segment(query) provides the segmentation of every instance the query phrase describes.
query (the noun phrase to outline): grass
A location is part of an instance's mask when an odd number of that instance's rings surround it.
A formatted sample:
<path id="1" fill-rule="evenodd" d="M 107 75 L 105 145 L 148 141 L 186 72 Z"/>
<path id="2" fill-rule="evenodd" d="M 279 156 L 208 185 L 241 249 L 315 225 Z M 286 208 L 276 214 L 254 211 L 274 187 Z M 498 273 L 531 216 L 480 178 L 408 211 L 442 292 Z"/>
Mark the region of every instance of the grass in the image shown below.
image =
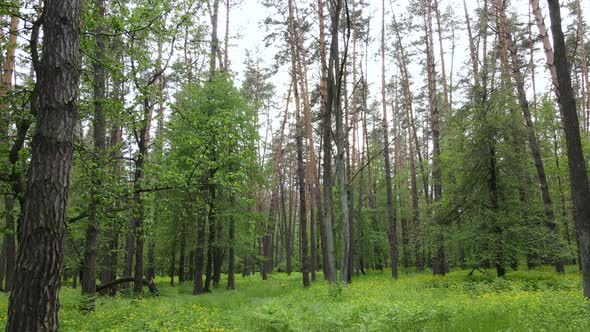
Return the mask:
<path id="1" fill-rule="evenodd" d="M 474 276 L 468 276 L 468 271 L 455 271 L 445 277 L 436 277 L 425 274 L 406 274 L 396 281 L 391 280 L 387 272 L 373 272 L 355 279 L 351 285 L 330 285 L 320 280 L 307 289 L 302 289 L 300 275 L 274 274 L 266 281 L 260 281 L 259 276 L 236 279 L 236 291 L 219 289 L 208 295 L 192 296 L 190 282 L 176 287 L 169 286 L 166 279 L 157 280 L 162 294 L 156 297 L 147 295 L 141 298 L 123 296 L 97 298 L 95 313 L 81 313 L 80 306 L 83 300 L 78 291 L 65 286 L 61 293 L 61 330 L 66 331 L 322 331 L 590 331 L 590 302 L 582 298 L 581 279 L 572 266 L 566 275 L 556 275 L 548 268 L 531 271 L 515 271 L 500 279 L 476 271 Z M 5 324 L 8 298 L 4 293 L 0 298 L 0 325 Z"/>

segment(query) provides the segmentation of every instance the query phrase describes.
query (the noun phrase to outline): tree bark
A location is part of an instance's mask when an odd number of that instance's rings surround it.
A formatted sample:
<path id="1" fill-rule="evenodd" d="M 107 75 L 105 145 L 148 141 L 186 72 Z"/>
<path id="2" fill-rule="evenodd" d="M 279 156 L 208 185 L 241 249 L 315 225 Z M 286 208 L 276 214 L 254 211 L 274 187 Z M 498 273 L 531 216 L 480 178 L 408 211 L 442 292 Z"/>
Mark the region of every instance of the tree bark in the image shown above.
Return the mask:
<path id="1" fill-rule="evenodd" d="M 590 192 L 588 185 L 585 160 L 583 155 L 576 107 L 576 103 L 571 85 L 571 78 L 567 58 L 566 48 L 561 23 L 560 5 L 558 0 L 548 0 L 549 10 L 551 21 L 551 26 L 553 38 L 555 65 L 560 91 L 559 97 L 561 116 L 565 131 L 572 197 L 574 212 L 574 219 L 576 226 L 576 232 L 579 244 L 584 294 L 585 297 L 590 297 Z"/>
<path id="2" fill-rule="evenodd" d="M 42 20 L 43 26 L 43 55 L 40 65 L 36 63 L 38 100 L 37 127 L 32 142 L 32 153 L 27 182 L 27 192 L 22 210 L 19 233 L 19 245 L 15 273 L 15 284 L 10 298 L 6 331 L 56 331 L 60 328 L 58 319 L 60 279 L 63 265 L 63 249 L 66 232 L 66 222 L 65 218 L 69 184 L 69 177 L 72 164 L 74 131 L 79 117 L 77 103 L 81 67 L 80 50 L 80 22 L 81 2 L 77 0 L 47 0 L 43 8 Z"/>

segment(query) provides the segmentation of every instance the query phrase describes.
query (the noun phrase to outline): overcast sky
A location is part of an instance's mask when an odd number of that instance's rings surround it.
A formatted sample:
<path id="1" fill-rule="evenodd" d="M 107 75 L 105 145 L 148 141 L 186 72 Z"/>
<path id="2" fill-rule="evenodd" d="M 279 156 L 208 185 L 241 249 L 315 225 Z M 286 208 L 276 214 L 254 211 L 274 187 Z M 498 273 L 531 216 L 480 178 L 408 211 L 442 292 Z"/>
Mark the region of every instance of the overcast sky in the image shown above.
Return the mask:
<path id="1" fill-rule="evenodd" d="M 244 68 L 243 63 L 247 49 L 254 53 L 258 49 L 258 54 L 269 66 L 276 51 L 273 47 L 265 48 L 263 38 L 268 32 L 267 28 L 263 23 L 264 19 L 274 14 L 274 9 L 265 8 L 258 0 L 243 0 L 242 4 L 232 9 L 230 13 L 230 33 L 232 37 L 232 46 L 230 50 L 231 68 L 237 75 L 236 79 L 241 80 Z M 465 75 L 468 48 L 462 0 L 439 0 L 439 7 L 442 13 L 448 9 L 454 13 L 458 21 L 458 31 L 456 37 L 456 47 L 453 67 L 454 69 L 453 82 Z M 370 5 L 367 9 L 372 19 L 370 33 L 374 41 L 370 51 L 368 77 L 370 77 L 371 95 L 375 99 L 380 91 L 380 58 L 378 57 L 381 19 L 381 0 L 369 0 Z M 543 54 L 540 50 L 535 55 L 537 65 L 536 74 L 538 92 L 548 89 L 547 73 L 543 66 L 544 62 Z M 391 23 L 392 4 L 397 18 L 405 14 L 406 1 L 385 0 L 386 12 L 385 18 L 387 23 Z M 516 11 L 520 21 L 524 23 L 528 22 L 529 2 L 525 0 L 512 0 L 508 11 Z M 272 81 L 277 85 L 277 96 L 285 96 L 288 88 L 288 67 L 283 67 Z M 412 73 L 414 88 L 419 88 L 425 84 L 418 61 L 415 61 L 411 69 Z M 449 77 L 451 66 L 451 40 L 444 41 L 447 77 Z M 390 77 L 398 71 L 390 56 L 386 61 L 386 77 Z M 467 0 L 467 4 L 472 20 L 475 20 L 475 10 L 482 1 Z M 583 8 L 584 21 L 590 14 L 590 0 L 581 0 Z M 541 7 L 546 17 L 545 24 L 549 29 L 550 23 L 546 9 L 547 5 L 545 0 L 541 0 Z M 440 59 L 437 40 L 435 39 L 435 55 L 437 59 L 437 70 L 440 71 Z M 565 7 L 562 11 L 562 17 L 569 18 L 569 12 Z M 406 35 L 401 38 L 414 39 L 414 36 Z M 225 9 L 219 21 L 225 20 Z M 537 27 L 533 26 L 533 33 L 538 32 Z M 567 24 L 572 21 L 566 20 L 564 24 L 564 29 Z M 385 36 L 392 40 L 394 36 Z M 414 50 L 420 52 L 420 48 Z"/>

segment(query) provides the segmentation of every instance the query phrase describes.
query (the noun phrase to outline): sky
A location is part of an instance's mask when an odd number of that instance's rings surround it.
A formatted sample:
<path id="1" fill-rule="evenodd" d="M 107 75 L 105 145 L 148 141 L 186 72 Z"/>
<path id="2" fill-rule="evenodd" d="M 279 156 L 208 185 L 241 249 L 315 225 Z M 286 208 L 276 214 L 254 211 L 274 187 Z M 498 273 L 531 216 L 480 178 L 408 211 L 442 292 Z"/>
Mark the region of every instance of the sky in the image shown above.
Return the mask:
<path id="1" fill-rule="evenodd" d="M 269 66 L 277 49 L 271 45 L 269 48 L 264 47 L 263 37 L 268 33 L 267 27 L 263 24 L 264 19 L 274 14 L 274 9 L 265 8 L 258 0 L 242 0 L 241 4 L 232 8 L 230 12 L 230 32 L 232 44 L 230 49 L 231 69 L 237 74 L 236 78 L 240 82 L 244 69 L 243 61 L 247 49 L 252 54 L 257 54 Z M 464 76 L 468 59 L 468 45 L 462 0 L 439 0 L 439 7 L 442 13 L 448 10 L 454 13 L 458 21 L 458 32 L 456 36 L 456 46 L 453 64 L 453 82 Z M 368 10 L 372 18 L 371 23 L 371 35 L 373 39 L 369 63 L 368 75 L 373 98 L 379 99 L 380 87 L 380 65 L 379 48 L 381 17 L 381 0 L 369 0 Z M 537 91 L 549 88 L 548 76 L 544 67 L 544 56 L 540 49 L 535 55 L 537 65 L 536 72 Z M 277 87 L 277 95 L 286 98 L 289 80 L 287 67 L 283 67 L 273 78 L 273 82 Z M 393 11 L 398 18 L 405 13 L 406 1 L 386 0 L 385 4 L 386 10 L 385 18 L 387 23 L 391 22 L 391 15 Z M 520 22 L 528 23 L 529 1 L 523 0 L 513 1 L 508 9 L 517 13 Z M 416 60 L 410 69 L 415 89 L 425 85 L 425 75 L 421 73 L 421 65 Z M 451 40 L 444 40 L 445 60 L 447 76 L 450 77 L 451 61 Z M 396 74 L 397 69 L 391 56 L 386 61 L 386 78 Z M 467 5 L 470 12 L 471 19 L 475 20 L 475 9 L 484 2 L 480 0 L 468 0 Z M 585 22 L 590 16 L 590 0 L 581 0 Z M 544 0 L 540 0 L 541 7 L 546 18 L 545 23 L 549 29 L 550 23 L 546 8 L 548 3 Z M 437 70 L 440 71 L 440 59 L 438 44 L 435 36 L 435 55 L 437 59 Z M 569 12 L 566 8 L 562 8 L 562 16 L 565 20 L 563 26 L 568 24 Z M 225 9 L 219 19 L 225 21 Z M 533 26 L 533 33 L 538 32 L 537 27 Z M 414 51 L 424 52 L 416 46 Z M 279 116 L 280 111 L 276 110 L 275 118 Z M 409 40 L 415 36 L 404 36 Z M 386 38 L 394 38 L 386 33 Z"/>

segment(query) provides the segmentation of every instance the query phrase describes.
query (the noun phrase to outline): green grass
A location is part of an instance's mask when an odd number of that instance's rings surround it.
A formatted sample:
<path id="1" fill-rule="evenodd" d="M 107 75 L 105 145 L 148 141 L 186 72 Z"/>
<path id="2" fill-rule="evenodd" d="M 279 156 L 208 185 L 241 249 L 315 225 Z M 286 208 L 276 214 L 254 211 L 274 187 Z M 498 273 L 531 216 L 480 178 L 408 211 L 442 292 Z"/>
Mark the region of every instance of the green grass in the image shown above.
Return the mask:
<path id="1" fill-rule="evenodd" d="M 335 285 L 331 286 L 320 280 L 307 289 L 302 289 L 300 275 L 274 274 L 266 281 L 261 281 L 258 276 L 246 278 L 237 277 L 236 291 L 216 290 L 212 294 L 192 296 L 190 282 L 178 287 L 169 287 L 166 279 L 157 280 L 161 293 L 158 297 L 147 296 L 137 299 L 125 296 L 101 297 L 96 301 L 96 312 L 82 314 L 80 307 L 83 300 L 78 291 L 65 286 L 61 293 L 61 327 L 63 331 L 214 331 L 230 330 L 247 331 L 590 331 L 590 302 L 582 298 L 580 278 L 572 266 L 567 275 L 556 275 L 548 268 L 532 271 L 510 272 L 504 280 L 477 272 L 469 278 L 468 271 L 456 271 L 444 277 L 435 277 L 425 274 L 405 274 L 397 281 L 390 280 L 388 272 L 372 272 L 365 276 L 357 278 L 349 286 Z M 5 323 L 8 296 L 0 294 L 0 325 Z"/>

